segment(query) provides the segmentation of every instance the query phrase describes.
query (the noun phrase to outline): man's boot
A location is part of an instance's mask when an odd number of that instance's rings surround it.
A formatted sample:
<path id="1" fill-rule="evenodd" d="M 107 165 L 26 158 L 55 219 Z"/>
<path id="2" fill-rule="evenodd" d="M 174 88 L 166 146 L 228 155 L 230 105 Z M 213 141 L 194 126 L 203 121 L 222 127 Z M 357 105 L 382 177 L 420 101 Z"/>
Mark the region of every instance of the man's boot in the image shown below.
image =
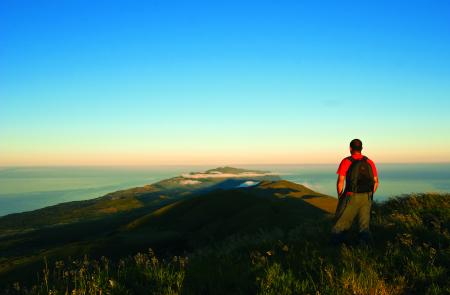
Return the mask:
<path id="1" fill-rule="evenodd" d="M 365 246 L 369 246 L 369 247 L 373 246 L 373 240 L 370 232 L 366 231 L 365 231 L 358 233 L 358 239 L 359 245 Z"/>
<path id="2" fill-rule="evenodd" d="M 346 233 L 344 232 L 340 232 L 338 233 L 333 233 L 332 232 L 330 241 L 332 245 L 337 246 L 345 242 L 346 238 Z"/>

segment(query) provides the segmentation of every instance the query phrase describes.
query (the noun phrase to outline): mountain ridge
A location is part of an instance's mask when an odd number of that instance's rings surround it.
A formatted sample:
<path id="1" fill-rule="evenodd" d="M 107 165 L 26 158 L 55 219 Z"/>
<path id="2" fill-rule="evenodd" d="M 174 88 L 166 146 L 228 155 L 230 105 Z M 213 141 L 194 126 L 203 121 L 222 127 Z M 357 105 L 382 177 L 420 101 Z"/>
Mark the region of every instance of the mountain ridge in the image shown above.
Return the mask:
<path id="1" fill-rule="evenodd" d="M 159 202 L 164 204 L 164 200 L 170 199 L 170 195 L 186 196 L 195 192 L 207 191 L 215 188 L 212 184 L 218 184 L 224 179 L 229 179 L 228 176 L 211 178 L 198 178 L 194 184 L 184 184 L 183 182 L 187 178 L 182 176 L 176 176 L 171 178 L 162 180 L 155 183 L 137 187 L 115 191 L 93 199 L 87 200 L 66 202 L 30 211 L 10 214 L 0 217 L 0 236 L 7 234 L 14 233 L 17 227 L 29 226 L 29 230 L 33 230 L 44 226 L 52 226 L 74 222 L 81 220 L 100 218 L 106 215 L 123 211 L 128 211 L 149 205 L 153 205 Z M 236 176 L 236 182 L 247 180 L 279 179 L 278 175 L 266 175 L 267 171 L 249 170 L 225 166 L 206 171 L 216 171 L 222 173 L 234 173 Z M 192 176 L 204 174 L 199 172 L 190 172 Z M 249 176 L 244 173 L 255 173 L 258 174 Z"/>
<path id="2" fill-rule="evenodd" d="M 167 253 L 179 253 L 192 250 L 218 242 L 231 235 L 255 232 L 260 229 L 281 228 L 287 229 L 305 221 L 329 218 L 331 212 L 330 208 L 336 205 L 336 199 L 316 192 L 302 185 L 283 180 L 276 174 L 265 171 L 248 170 L 229 167 L 208 170 L 209 172 L 191 172 L 197 182 L 182 183 L 189 177 L 178 176 L 140 187 L 116 191 L 92 200 L 64 203 L 29 212 L 10 215 L 0 218 L 0 250 L 3 254 L 0 258 L 0 275 L 11 276 L 38 269 L 44 255 L 51 261 L 70 256 L 80 256 L 85 255 L 119 257 L 147 249 L 151 247 Z M 7 231 L 10 224 L 15 224 L 15 229 Z M 202 176 L 206 174 L 216 175 L 214 177 Z M 232 170 L 233 177 L 227 177 Z"/>

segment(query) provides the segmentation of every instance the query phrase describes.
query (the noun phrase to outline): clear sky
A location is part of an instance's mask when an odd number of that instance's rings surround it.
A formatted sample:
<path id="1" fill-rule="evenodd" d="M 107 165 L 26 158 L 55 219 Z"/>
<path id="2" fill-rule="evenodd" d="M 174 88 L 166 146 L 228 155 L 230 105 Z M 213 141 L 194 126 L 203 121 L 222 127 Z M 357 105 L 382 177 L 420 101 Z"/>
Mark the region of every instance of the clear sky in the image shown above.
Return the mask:
<path id="1" fill-rule="evenodd" d="M 0 4 L 0 165 L 108 165 L 322 163 L 334 163 L 347 154 L 349 141 L 356 137 L 362 139 L 368 156 L 379 162 L 450 162 L 450 1 L 444 1 L 179 1 L 70 1 L 2 0 Z"/>

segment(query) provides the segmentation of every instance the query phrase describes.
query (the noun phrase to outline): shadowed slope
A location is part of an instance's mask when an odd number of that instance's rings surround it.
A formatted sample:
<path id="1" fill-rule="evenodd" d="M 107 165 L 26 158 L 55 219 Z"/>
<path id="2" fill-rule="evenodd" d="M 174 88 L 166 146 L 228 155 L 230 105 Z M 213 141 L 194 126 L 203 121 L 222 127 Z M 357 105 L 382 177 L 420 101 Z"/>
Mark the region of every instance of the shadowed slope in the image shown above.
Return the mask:
<path id="1" fill-rule="evenodd" d="M 284 180 L 277 181 L 263 181 L 257 186 L 248 189 L 263 191 L 267 195 L 271 195 L 279 197 L 286 197 L 301 198 L 305 202 L 328 213 L 333 214 L 335 211 L 337 204 L 337 199 L 314 191 L 302 185 L 288 181 Z"/>
<path id="2" fill-rule="evenodd" d="M 0 218 L 0 276 L 23 276 L 25 272 L 31 274 L 40 266 L 45 255 L 50 262 L 70 256 L 79 257 L 85 254 L 95 257 L 103 256 L 118 257 L 124 256 L 153 247 L 161 253 L 180 253 L 222 241 L 230 236 L 274 228 L 289 229 L 309 220 L 317 221 L 328 216 L 336 206 L 336 199 L 313 191 L 301 185 L 282 180 L 278 176 L 268 175 L 243 177 L 239 174 L 230 178 L 216 177 L 223 172 L 215 170 L 208 172 L 215 176 L 211 178 L 189 178 L 190 175 L 171 178 L 151 185 L 114 192 L 93 200 L 66 203 L 30 212 L 12 215 Z M 222 170 L 228 172 L 241 171 L 228 169 Z"/>
<path id="3" fill-rule="evenodd" d="M 173 257 L 161 257 L 162 252 L 146 251 L 130 257 L 123 257 L 118 261 L 105 259 L 97 260 L 68 260 L 55 264 L 49 263 L 50 274 L 49 281 L 45 276 L 25 278 L 22 271 L 15 280 L 0 280 L 11 291 L 6 294 L 48 294 L 49 287 L 55 294 L 76 293 L 133 294 L 322 294 L 449 294 L 450 236 L 450 208 L 449 195 L 421 194 L 405 196 L 374 206 L 372 230 L 376 239 L 373 247 L 360 246 L 348 244 L 338 247 L 328 244 L 330 220 L 308 220 L 289 231 L 275 230 L 252 233 L 223 240 L 222 242 L 191 253 Z M 158 212 L 155 217 L 159 218 L 181 206 L 181 202 Z M 15 281 L 20 282 L 21 291 L 16 292 L 18 284 L 12 286 Z M 30 293 L 22 286 L 34 286 Z M 284 201 L 290 198 L 277 198 Z"/>
<path id="4" fill-rule="evenodd" d="M 218 188 L 228 189 L 237 186 L 241 181 L 250 180 L 274 180 L 280 178 L 275 175 L 266 175 L 266 171 L 248 170 L 229 167 L 220 167 L 218 168 L 209 170 L 203 173 L 199 172 L 193 172 L 179 176 L 163 180 L 153 184 L 113 192 L 97 198 L 89 200 L 68 202 L 55 205 L 31 211 L 7 215 L 0 218 L 0 237 L 13 234 L 34 230 L 41 228 L 46 227 L 96 219 L 106 217 L 115 213 L 126 212 L 148 206 L 154 207 L 158 202 L 163 204 L 195 194 L 212 190 Z M 229 179 L 230 173 L 232 173 L 233 179 Z M 203 177 L 198 178 L 199 175 Z"/>
<path id="5" fill-rule="evenodd" d="M 336 199 L 315 192 L 303 186 L 287 181 L 264 181 L 257 185 L 252 187 L 229 190 L 219 190 L 179 201 L 161 208 L 137 219 L 122 227 L 118 237 L 129 244 L 133 241 L 133 237 L 140 237 L 134 245 L 141 243 L 143 237 L 153 246 L 165 244 L 170 244 L 176 248 L 194 248 L 212 242 L 218 241 L 230 235 L 256 231 L 260 229 L 281 228 L 291 228 L 308 219 L 326 218 L 336 205 Z"/>

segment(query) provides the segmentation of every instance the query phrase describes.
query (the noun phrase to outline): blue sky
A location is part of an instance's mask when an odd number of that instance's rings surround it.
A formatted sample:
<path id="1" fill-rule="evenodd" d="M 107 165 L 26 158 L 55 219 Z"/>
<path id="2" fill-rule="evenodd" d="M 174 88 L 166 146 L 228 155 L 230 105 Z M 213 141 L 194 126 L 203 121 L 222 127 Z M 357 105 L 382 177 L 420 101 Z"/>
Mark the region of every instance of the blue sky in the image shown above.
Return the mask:
<path id="1" fill-rule="evenodd" d="M 0 3 L 0 165 L 216 164 L 253 163 L 332 163 L 346 155 L 348 143 L 354 137 L 362 138 L 368 155 L 381 162 L 450 162 L 450 82 L 450 3 L 446 1 L 314 1 L 23 1 L 5 0 Z"/>

